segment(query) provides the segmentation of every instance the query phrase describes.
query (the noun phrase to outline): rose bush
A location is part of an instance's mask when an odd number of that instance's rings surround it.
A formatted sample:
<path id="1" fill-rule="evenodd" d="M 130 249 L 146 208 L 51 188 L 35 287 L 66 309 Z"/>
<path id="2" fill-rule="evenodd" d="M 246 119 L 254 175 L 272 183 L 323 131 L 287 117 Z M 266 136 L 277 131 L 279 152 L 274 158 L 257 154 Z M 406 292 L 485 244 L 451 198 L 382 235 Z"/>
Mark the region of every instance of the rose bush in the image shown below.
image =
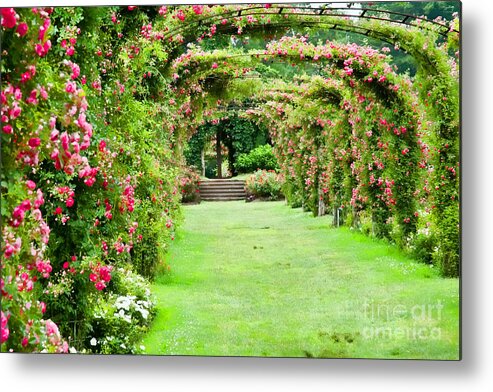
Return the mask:
<path id="1" fill-rule="evenodd" d="M 280 200 L 283 196 L 282 192 L 283 182 L 283 175 L 278 174 L 272 170 L 258 170 L 246 179 L 245 186 L 247 197 L 252 196 L 256 198 L 272 200 Z"/>
<path id="2" fill-rule="evenodd" d="M 130 42 L 136 42 L 137 33 L 133 35 L 132 18 L 115 23 L 112 16 L 118 8 L 64 8 L 2 9 L 2 166 L 2 350 L 67 352 L 69 345 L 82 350 L 87 335 L 95 328 L 92 303 L 109 302 L 120 293 L 109 290 L 117 267 L 145 274 L 158 264 L 163 253 L 155 250 L 165 247 L 174 235 L 169 223 L 178 217 L 179 190 L 177 162 L 173 149 L 174 137 L 163 121 L 169 115 L 159 102 L 147 99 L 151 90 L 143 77 L 138 59 L 131 61 L 127 51 L 138 52 L 139 48 L 125 41 L 113 42 L 113 36 L 121 37 L 128 32 Z M 114 327 L 114 336 L 126 336 L 129 330 Z"/>
<path id="3" fill-rule="evenodd" d="M 182 175 L 180 179 L 180 189 L 182 197 L 182 202 L 199 202 L 200 200 L 199 188 L 200 182 L 200 176 L 197 172 L 194 167 L 187 167 L 182 170 Z"/>

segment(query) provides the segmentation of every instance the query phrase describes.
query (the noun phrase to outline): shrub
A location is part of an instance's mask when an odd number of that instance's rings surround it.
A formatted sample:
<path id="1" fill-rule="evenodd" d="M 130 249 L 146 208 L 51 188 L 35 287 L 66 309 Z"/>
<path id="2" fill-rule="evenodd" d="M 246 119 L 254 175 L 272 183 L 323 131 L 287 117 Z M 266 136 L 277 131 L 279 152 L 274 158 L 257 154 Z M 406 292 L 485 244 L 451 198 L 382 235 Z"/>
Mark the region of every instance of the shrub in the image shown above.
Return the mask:
<path id="1" fill-rule="evenodd" d="M 81 346 L 83 351 L 106 354 L 133 354 L 140 353 L 145 349 L 138 344 L 141 336 L 146 330 L 155 313 L 155 301 L 151 294 L 149 283 L 141 276 L 123 268 L 118 268 L 113 275 L 114 281 L 108 293 L 104 296 L 97 296 L 91 297 L 91 314 L 87 321 L 92 325 L 92 331 L 85 339 Z"/>
<path id="2" fill-rule="evenodd" d="M 459 276 L 460 270 L 460 238 L 458 234 L 459 226 L 459 209 L 457 205 L 453 206 L 450 206 L 445 210 L 440 223 L 436 229 L 437 237 L 442 241 L 438 242 L 433 254 L 433 260 L 440 270 L 443 275 L 449 277 L 454 277 Z"/>
<path id="3" fill-rule="evenodd" d="M 410 248 L 412 252 L 413 257 L 421 261 L 431 264 L 433 260 L 432 257 L 436 243 L 436 239 L 429 229 L 420 229 L 417 233 L 412 239 L 412 244 L 411 242 Z"/>
<path id="4" fill-rule="evenodd" d="M 284 180 L 282 176 L 273 171 L 259 170 L 246 179 L 246 190 L 248 195 L 257 198 L 265 198 L 271 200 L 277 200 L 283 197 L 282 188 Z"/>
<path id="5" fill-rule="evenodd" d="M 285 181 L 282 187 L 282 192 L 285 196 L 288 203 L 292 208 L 298 208 L 302 207 L 303 203 L 303 195 L 301 191 L 294 182 L 293 179 L 290 179 Z"/>
<path id="6" fill-rule="evenodd" d="M 268 144 L 261 146 L 257 147 L 248 153 L 240 154 L 237 159 L 235 165 L 236 170 L 240 173 L 247 173 L 252 172 L 258 169 L 271 170 L 279 170 L 278 164 L 272 148 L 273 147 Z"/>
<path id="7" fill-rule="evenodd" d="M 182 197 L 182 202 L 199 202 L 200 200 L 199 188 L 200 178 L 199 174 L 195 171 L 193 167 L 186 167 L 183 171 L 183 173 L 180 179 L 180 189 Z"/>

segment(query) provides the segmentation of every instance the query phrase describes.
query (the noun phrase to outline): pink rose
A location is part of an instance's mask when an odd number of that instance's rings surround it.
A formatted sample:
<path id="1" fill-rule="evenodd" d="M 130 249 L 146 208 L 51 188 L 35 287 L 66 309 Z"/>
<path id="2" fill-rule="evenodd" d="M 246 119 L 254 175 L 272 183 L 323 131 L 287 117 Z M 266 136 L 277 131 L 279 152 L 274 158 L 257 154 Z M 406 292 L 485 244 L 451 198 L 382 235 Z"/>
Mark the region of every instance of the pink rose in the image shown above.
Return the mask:
<path id="1" fill-rule="evenodd" d="M 32 76 L 30 72 L 26 72 L 21 75 L 21 83 L 25 83 L 29 80 L 30 80 Z"/>
<path id="2" fill-rule="evenodd" d="M 2 15 L 1 22 L 1 26 L 5 27 L 6 28 L 14 28 L 17 23 L 17 14 L 16 14 L 14 9 L 12 8 L 2 8 L 1 11 L 1 17 Z"/>
<path id="3" fill-rule="evenodd" d="M 2 131 L 6 134 L 12 134 L 13 132 L 12 126 L 8 124 L 2 127 Z"/>
<path id="4" fill-rule="evenodd" d="M 42 42 L 44 41 L 46 33 L 51 24 L 51 20 L 49 19 L 45 19 L 43 24 L 44 25 L 39 28 L 38 36 L 38 40 Z"/>
<path id="5" fill-rule="evenodd" d="M 1 310 L 1 328 L 0 343 L 3 343 L 8 340 L 10 332 L 8 328 L 8 318 Z"/>
<path id="6" fill-rule="evenodd" d="M 91 177 L 87 179 L 83 182 L 88 186 L 91 187 L 95 182 L 95 178 L 93 177 Z M 110 219 L 112 218 L 107 218 Z"/>
<path id="7" fill-rule="evenodd" d="M 199 15 L 203 13 L 203 7 L 204 9 L 203 5 L 193 5 L 192 8 L 195 14 Z"/>
<path id="8" fill-rule="evenodd" d="M 43 57 L 46 55 L 46 51 L 45 51 L 43 46 L 40 44 L 36 44 L 35 46 L 35 50 L 38 55 L 38 56 Z"/>
<path id="9" fill-rule="evenodd" d="M 30 147 L 34 148 L 38 147 L 41 143 L 41 142 L 40 138 L 34 137 L 36 138 L 31 138 L 28 143 Z"/>
<path id="10" fill-rule="evenodd" d="M 71 207 L 74 205 L 74 199 L 71 197 L 69 197 L 66 202 L 66 206 L 70 208 Z"/>
<path id="11" fill-rule="evenodd" d="M 50 139 L 51 141 L 55 141 L 58 140 L 59 132 L 58 130 L 54 129 L 50 134 Z"/>
<path id="12" fill-rule="evenodd" d="M 45 325 L 46 331 L 46 335 L 49 336 L 56 335 L 54 336 L 59 336 L 59 331 L 57 326 L 54 322 L 49 319 L 50 320 L 46 320 Z"/>
<path id="13" fill-rule="evenodd" d="M 27 34 L 28 30 L 28 28 L 27 24 L 23 22 L 24 23 L 20 23 L 17 28 L 16 31 L 19 35 L 21 37 L 22 37 Z"/>
<path id="14" fill-rule="evenodd" d="M 18 105 L 14 104 L 14 105 L 11 111 L 10 110 L 10 115 L 11 119 L 16 119 L 21 113 L 21 109 Z"/>
<path id="15" fill-rule="evenodd" d="M 40 88 L 40 95 L 43 100 L 47 100 L 48 98 L 48 93 L 44 87 L 42 85 Z"/>
<path id="16" fill-rule="evenodd" d="M 74 93 L 76 89 L 76 86 L 74 82 L 67 82 L 65 87 L 65 91 L 68 93 Z"/>
<path id="17" fill-rule="evenodd" d="M 177 15 L 177 17 L 180 21 L 184 21 L 185 19 L 185 15 L 183 10 L 181 9 L 180 8 L 177 12 L 176 17 Z"/>
<path id="18" fill-rule="evenodd" d="M 20 205 L 20 209 L 21 208 L 25 211 L 29 211 L 32 207 L 31 203 L 29 199 L 25 199 Z"/>

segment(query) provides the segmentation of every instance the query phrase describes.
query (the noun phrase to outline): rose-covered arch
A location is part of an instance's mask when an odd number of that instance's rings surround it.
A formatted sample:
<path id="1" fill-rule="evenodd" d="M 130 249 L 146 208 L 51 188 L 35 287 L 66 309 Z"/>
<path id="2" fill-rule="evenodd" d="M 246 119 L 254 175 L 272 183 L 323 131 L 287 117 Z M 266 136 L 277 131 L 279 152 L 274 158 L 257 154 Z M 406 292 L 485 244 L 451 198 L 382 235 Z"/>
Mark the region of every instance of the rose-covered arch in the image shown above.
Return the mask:
<path id="1" fill-rule="evenodd" d="M 453 57 L 448 56 L 447 49 L 458 49 L 458 21 L 452 21 L 447 30 L 447 25 L 430 27 L 426 33 L 415 27 L 403 27 L 395 23 L 382 23 L 375 19 L 354 21 L 354 18 L 342 18 L 338 15 L 335 20 L 330 20 L 332 16 L 313 22 L 314 15 L 273 16 L 270 21 L 263 18 L 250 18 L 246 20 L 233 13 L 231 20 L 223 19 L 221 24 L 224 28 L 224 33 L 229 34 L 233 25 L 243 33 L 262 33 L 266 26 L 278 24 L 281 29 L 286 27 L 286 19 L 290 19 L 291 26 L 311 25 L 312 29 L 329 29 L 340 26 L 349 30 L 392 43 L 412 56 L 418 64 L 418 70 L 415 82 L 421 103 L 426 109 L 428 130 L 435 138 L 431 153 L 435 158 L 429 186 L 434 189 L 433 215 L 437 230 L 444 243 L 453 244 L 452 249 L 457 249 L 459 234 L 458 218 L 459 214 L 458 199 L 459 169 L 459 106 L 458 65 Z M 222 32 L 216 24 L 212 23 L 213 18 L 202 18 L 202 9 L 200 13 L 193 11 L 186 15 L 187 20 L 199 20 L 197 29 L 204 31 L 197 39 L 202 40 Z M 449 252 L 443 247 L 437 256 L 437 262 L 442 265 L 454 265 L 451 270 L 457 270 L 458 262 L 458 252 Z M 194 34 L 182 36 L 178 35 L 178 42 L 192 42 Z M 438 44 L 439 34 L 448 35 L 448 43 Z M 170 16 L 178 24 L 183 21 L 172 12 Z M 448 223 L 444 226 L 454 228 L 443 231 L 443 221 Z M 418 27 L 428 24 L 424 21 L 419 23 Z"/>
<path id="2" fill-rule="evenodd" d="M 175 22 L 173 31 L 184 32 L 173 37 L 168 36 L 171 46 L 196 40 L 200 41 L 221 33 L 230 34 L 235 27 L 240 34 L 263 34 L 266 30 L 276 31 L 291 27 L 309 27 L 314 30 L 340 28 L 388 42 L 405 51 L 417 61 L 418 69 L 415 84 L 418 88 L 421 103 L 426 109 L 428 130 L 435 138 L 431 153 L 435 158 L 429 186 L 434 189 L 433 219 L 443 244 L 450 244 L 442 247 L 436 255 L 438 264 L 444 265 L 453 265 L 451 275 L 458 265 L 459 213 L 458 197 L 459 179 L 459 103 L 458 66 L 455 59 L 447 54 L 447 49 L 458 50 L 459 32 L 458 20 L 454 20 L 449 24 L 437 22 L 433 23 L 418 19 L 414 26 L 403 26 L 398 23 L 390 22 L 383 23 L 377 19 L 366 19 L 337 15 L 319 15 L 315 12 L 309 14 L 292 9 L 286 14 L 278 12 L 280 8 L 290 9 L 283 6 L 276 8 L 277 12 L 255 8 L 243 13 L 241 5 L 232 9 L 225 8 L 174 9 L 164 16 Z M 226 16 L 217 24 L 217 18 L 206 15 L 216 13 Z M 447 36 L 447 43 L 439 44 L 438 36 Z M 185 20 L 187 25 L 193 26 L 193 33 L 183 26 Z M 450 247 L 455 250 L 451 252 L 445 249 Z"/>
<path id="3" fill-rule="evenodd" d="M 458 35 L 457 25 L 441 20 L 429 20 L 422 16 L 412 15 L 386 10 L 379 10 L 377 6 L 373 7 L 368 4 L 362 6 L 342 7 L 336 4 L 332 5 L 328 4 L 313 8 L 307 6 L 291 4 L 239 5 L 230 5 L 183 7 L 161 7 L 159 14 L 167 20 L 167 28 L 161 34 L 164 40 L 180 44 L 192 42 L 210 37 L 216 34 L 229 34 L 233 32 L 238 34 L 249 33 L 263 27 L 269 31 L 284 30 L 288 28 L 294 28 L 313 27 L 319 25 L 318 29 L 333 29 L 352 32 L 369 36 L 373 35 L 385 41 L 395 39 L 384 32 L 377 26 L 382 22 L 392 26 L 412 27 L 423 32 L 433 32 L 445 37 Z"/>
<path id="4" fill-rule="evenodd" d="M 396 74 L 386 62 L 386 56 L 374 50 L 353 45 L 335 45 L 313 46 L 304 39 L 286 37 L 278 42 L 269 44 L 264 52 L 255 51 L 245 55 L 222 52 L 210 53 L 199 51 L 190 51 L 179 58 L 172 64 L 175 88 L 178 94 L 176 100 L 180 102 L 180 97 L 186 97 L 185 106 L 189 109 L 188 124 L 192 121 L 193 113 L 210 113 L 214 110 L 218 98 L 223 104 L 229 97 L 215 94 L 213 99 L 204 101 L 203 83 L 216 75 L 230 93 L 236 91 L 232 85 L 228 85 L 228 78 L 234 78 L 255 68 L 255 64 L 270 56 L 277 56 L 287 61 L 316 62 L 324 61 L 332 65 L 329 71 L 331 76 L 340 80 L 337 84 L 331 79 L 320 78 L 300 86 L 286 83 L 281 90 L 276 89 L 276 93 L 287 94 L 286 90 L 290 89 L 286 106 L 302 107 L 302 115 L 296 118 L 294 128 L 303 124 L 311 129 L 306 134 L 314 140 L 320 139 L 320 134 L 328 136 L 323 128 L 327 123 L 334 124 L 335 119 L 322 119 L 319 114 L 326 112 L 329 99 L 342 115 L 351 126 L 345 136 L 353 147 L 358 149 L 356 141 L 363 142 L 368 155 L 373 146 L 378 151 L 382 130 L 389 131 L 396 138 L 387 150 L 395 159 L 385 159 L 388 172 L 395 171 L 400 167 L 405 173 L 395 173 L 396 180 L 390 177 L 377 181 L 370 172 L 378 169 L 380 164 L 372 152 L 372 159 L 362 163 L 358 170 L 356 161 L 349 162 L 352 172 L 348 177 L 356 180 L 349 192 L 354 212 L 358 209 L 357 203 L 364 202 L 370 205 L 381 204 L 378 214 L 375 207 L 373 217 L 380 235 L 385 234 L 386 222 L 390 215 L 389 210 L 394 209 L 401 224 L 404 238 L 415 231 L 417 219 L 415 202 L 417 170 L 422 149 L 419 145 L 417 99 L 408 80 Z M 371 119 L 357 129 L 362 117 L 353 113 L 369 112 L 372 108 L 367 105 L 371 101 L 379 102 L 378 109 L 388 111 L 389 115 Z M 313 159 L 311 172 L 320 174 L 308 180 L 310 184 L 320 184 L 320 175 L 328 181 L 333 180 L 326 172 L 314 168 L 319 159 Z M 364 191 L 368 196 L 359 195 L 362 186 L 381 188 L 384 182 L 391 184 L 385 187 L 386 196 Z M 310 190 L 313 208 L 316 200 L 320 198 L 322 188 L 329 199 L 331 186 L 320 187 Z M 268 112 L 275 97 L 269 98 L 261 87 L 253 98 L 259 97 Z M 287 120 L 283 115 L 287 109 L 278 107 L 273 112 L 279 114 L 278 123 L 269 125 L 270 129 L 276 129 Z M 192 91 L 200 91 L 199 101 L 194 104 Z M 358 133 L 372 136 L 365 139 L 355 138 Z M 317 103 L 310 111 L 306 111 L 311 102 Z M 238 65 L 240 72 L 234 67 L 238 59 L 242 60 Z M 283 143 L 280 139 L 278 149 L 282 150 Z M 288 140 L 285 145 L 292 146 L 293 141 Z M 332 183 L 334 190 L 340 185 Z M 324 151 L 329 157 L 333 152 Z M 176 122 L 183 123 L 183 117 Z M 318 203 L 317 210 L 323 207 Z M 339 208 L 342 203 L 332 207 Z M 251 98 L 251 89 L 247 89 Z M 340 178 L 341 184 L 346 179 Z M 268 89 L 269 94 L 275 92 Z M 394 193 L 390 190 L 395 186 Z"/>

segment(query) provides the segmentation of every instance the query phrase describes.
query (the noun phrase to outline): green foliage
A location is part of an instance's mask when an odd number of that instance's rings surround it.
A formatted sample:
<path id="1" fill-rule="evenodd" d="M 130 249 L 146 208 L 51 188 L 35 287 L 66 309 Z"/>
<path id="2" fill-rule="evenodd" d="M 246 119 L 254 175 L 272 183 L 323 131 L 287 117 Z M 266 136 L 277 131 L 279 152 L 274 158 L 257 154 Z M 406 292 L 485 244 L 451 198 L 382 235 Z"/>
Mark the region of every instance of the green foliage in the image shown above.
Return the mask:
<path id="1" fill-rule="evenodd" d="M 421 2 L 417 1 L 405 1 L 399 2 L 394 1 L 390 2 L 374 3 L 373 2 L 372 7 L 379 10 L 386 10 L 411 15 L 424 16 L 431 20 L 438 18 L 449 20 L 449 21 L 453 19 L 454 15 L 459 9 L 459 1 L 425 1 Z"/>
<path id="2" fill-rule="evenodd" d="M 197 128 L 197 132 L 190 138 L 185 149 L 185 157 L 188 164 L 202 170 L 201 154 L 202 150 L 206 149 L 212 138 L 220 131 L 222 143 L 228 150 L 228 161 L 232 174 L 236 174 L 236 167 L 235 163 L 239 155 L 247 153 L 256 147 L 267 142 L 267 130 L 263 127 L 259 126 L 250 120 L 233 115 L 219 122 L 208 123 Z M 215 145 L 213 149 L 215 154 Z"/>
<path id="3" fill-rule="evenodd" d="M 436 239 L 431 233 L 427 234 L 418 232 L 412 240 L 412 244 L 410 247 L 412 252 L 412 256 L 416 259 L 424 262 L 432 265 L 432 256 L 435 252 L 434 248 L 436 243 Z"/>
<path id="4" fill-rule="evenodd" d="M 159 249 L 166 246 L 166 242 L 170 238 L 166 238 L 168 231 L 163 221 L 156 218 L 152 212 L 152 202 L 148 201 L 143 201 L 140 207 L 139 221 L 147 223 L 140 228 L 139 232 L 142 237 L 141 241 L 137 241 L 131 251 L 131 260 L 132 270 L 151 280 L 154 276 L 159 260 Z"/>
<path id="5" fill-rule="evenodd" d="M 247 153 L 240 154 L 237 158 L 235 165 L 236 170 L 240 173 L 246 173 L 253 172 L 259 169 L 268 170 L 272 170 L 276 171 L 280 169 L 279 168 L 276 157 L 275 157 L 272 146 L 268 144 L 261 146 L 257 147 Z"/>
<path id="6" fill-rule="evenodd" d="M 458 206 L 451 205 L 445 210 L 439 224 L 436 228 L 437 236 L 441 241 L 436 244 L 437 248 L 433 254 L 433 259 L 440 269 L 444 276 L 452 277 L 457 276 L 460 269 L 460 246 L 459 211 Z"/>
<path id="7" fill-rule="evenodd" d="M 200 170 L 202 170 L 201 154 L 204 149 L 206 145 L 210 141 L 217 131 L 216 127 L 211 124 L 206 124 L 199 127 L 193 135 L 188 141 L 186 145 L 184 150 L 184 154 L 187 164 L 187 165 L 195 167 Z"/>
<path id="8" fill-rule="evenodd" d="M 287 203 L 293 208 L 298 208 L 302 207 L 303 203 L 303 194 L 301 190 L 292 178 L 287 178 L 284 183 L 282 187 L 282 193 L 285 195 Z"/>
<path id="9" fill-rule="evenodd" d="M 234 150 L 233 156 L 236 160 L 240 154 L 247 153 L 256 147 L 266 143 L 268 136 L 265 127 L 260 126 L 248 119 L 243 118 L 236 116 L 232 116 L 223 129 L 226 135 L 230 135 L 231 141 L 225 143 Z"/>

